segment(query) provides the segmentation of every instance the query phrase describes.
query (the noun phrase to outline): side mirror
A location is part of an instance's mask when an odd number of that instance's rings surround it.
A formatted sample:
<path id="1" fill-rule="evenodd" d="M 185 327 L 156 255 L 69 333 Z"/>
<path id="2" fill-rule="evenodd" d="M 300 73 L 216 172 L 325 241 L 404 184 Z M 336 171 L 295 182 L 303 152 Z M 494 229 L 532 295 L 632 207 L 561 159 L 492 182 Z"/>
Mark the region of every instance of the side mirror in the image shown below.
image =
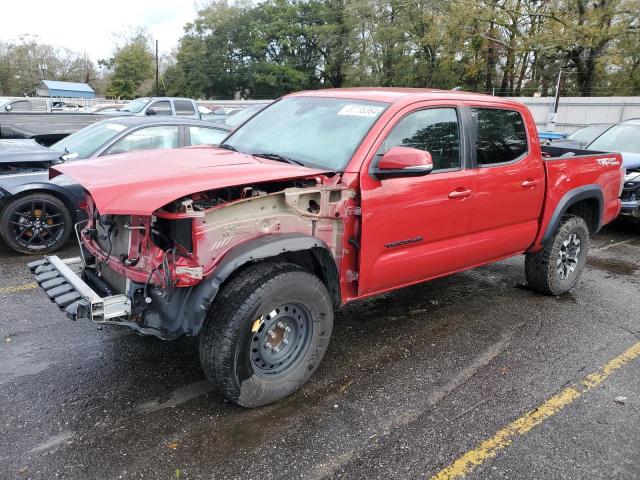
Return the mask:
<path id="1" fill-rule="evenodd" d="M 409 147 L 395 146 L 388 150 L 379 161 L 377 167 L 373 168 L 371 172 L 374 177 L 379 180 L 393 178 L 423 176 L 429 174 L 433 169 L 433 163 L 431 155 L 429 152 Z"/>
<path id="2" fill-rule="evenodd" d="M 157 111 L 153 108 L 148 108 L 146 111 L 146 115 L 157 115 Z"/>
<path id="3" fill-rule="evenodd" d="M 12 109 L 12 105 L 8 104 L 10 105 L 6 105 L 5 108 L 6 111 L 11 111 Z"/>

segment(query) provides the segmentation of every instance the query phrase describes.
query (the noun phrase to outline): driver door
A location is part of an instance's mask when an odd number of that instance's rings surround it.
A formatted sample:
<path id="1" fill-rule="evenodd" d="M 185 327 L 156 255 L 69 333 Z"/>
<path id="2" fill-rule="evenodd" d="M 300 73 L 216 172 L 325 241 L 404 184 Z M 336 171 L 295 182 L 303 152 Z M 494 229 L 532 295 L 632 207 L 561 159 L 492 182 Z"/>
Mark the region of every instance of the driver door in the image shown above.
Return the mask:
<path id="1" fill-rule="evenodd" d="M 385 131 L 375 156 L 361 172 L 362 218 L 360 260 L 359 295 L 371 294 L 415 283 L 459 270 L 468 265 L 468 239 L 474 195 L 474 175 L 472 170 L 466 169 L 468 148 L 460 110 L 457 106 L 427 108 L 413 105 L 399 114 Z M 393 146 L 402 146 L 422 149 L 431 153 L 434 169 L 430 174 L 423 176 L 378 180 L 369 173 L 371 167 L 375 167 L 381 156 Z"/>

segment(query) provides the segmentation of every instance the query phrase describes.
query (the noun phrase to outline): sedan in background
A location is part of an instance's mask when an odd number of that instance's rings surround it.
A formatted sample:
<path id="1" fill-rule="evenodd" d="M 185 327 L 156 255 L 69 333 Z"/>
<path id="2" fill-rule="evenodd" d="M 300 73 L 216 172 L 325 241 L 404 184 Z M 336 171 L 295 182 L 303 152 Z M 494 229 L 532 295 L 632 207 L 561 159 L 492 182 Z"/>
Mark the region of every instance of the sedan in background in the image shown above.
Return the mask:
<path id="1" fill-rule="evenodd" d="M 551 141 L 551 145 L 555 147 L 574 148 L 584 148 L 591 143 L 604 132 L 611 127 L 611 124 L 606 124 L 604 125 L 594 125 L 582 127 L 563 138 Z"/>
<path id="2" fill-rule="evenodd" d="M 172 117 L 157 118 L 139 117 L 117 117 L 95 123 L 61 140 L 48 148 L 27 140 L 5 140 L 0 143 L 0 235 L 6 244 L 15 251 L 28 254 L 43 254 L 58 250 L 70 236 L 74 224 L 83 218 L 83 212 L 80 207 L 85 195 L 81 188 L 64 176 L 57 177 L 49 181 L 48 168 L 60 162 L 68 162 L 139 150 L 168 149 L 199 145 L 214 145 L 220 143 L 228 134 L 231 128 L 209 122 Z"/>
<path id="3" fill-rule="evenodd" d="M 622 206 L 621 214 L 640 220 L 640 119 L 631 119 L 613 126 L 607 130 L 587 146 L 588 150 L 607 151 L 613 151 L 621 153 L 626 174 L 621 196 Z"/>

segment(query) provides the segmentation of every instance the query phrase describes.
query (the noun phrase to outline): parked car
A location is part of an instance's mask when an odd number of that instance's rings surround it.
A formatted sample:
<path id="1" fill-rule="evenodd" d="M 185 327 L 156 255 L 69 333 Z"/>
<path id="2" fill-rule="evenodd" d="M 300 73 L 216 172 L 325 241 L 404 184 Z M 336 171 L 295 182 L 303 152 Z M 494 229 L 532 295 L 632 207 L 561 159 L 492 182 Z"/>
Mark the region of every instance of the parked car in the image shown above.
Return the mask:
<path id="1" fill-rule="evenodd" d="M 87 108 L 83 111 L 86 113 L 97 113 L 101 112 L 103 113 L 119 111 L 125 104 L 119 103 L 105 103 L 103 104 L 97 104 Z"/>
<path id="2" fill-rule="evenodd" d="M 239 126 L 251 118 L 256 114 L 264 109 L 268 104 L 256 104 L 245 108 L 238 112 L 232 115 L 227 117 L 220 122 L 224 124 L 233 128 L 235 128 Z"/>
<path id="3" fill-rule="evenodd" d="M 164 97 L 142 97 L 125 104 L 119 111 L 99 112 L 109 116 L 173 116 L 196 119 L 200 119 L 201 115 L 197 104 L 194 100 L 186 98 Z"/>
<path id="4" fill-rule="evenodd" d="M 10 140 L 0 141 L 0 235 L 6 244 L 15 251 L 28 254 L 53 252 L 60 248 L 69 237 L 76 222 L 83 218 L 84 212 L 78 208 L 85 197 L 81 188 L 60 178 L 49 181 L 48 167 L 63 162 L 72 163 L 76 161 L 133 151 L 156 149 L 165 149 L 207 144 L 217 144 L 228 135 L 229 127 L 212 125 L 208 122 L 176 118 L 153 118 L 123 117 L 101 121 L 72 134 L 48 148 L 29 140 Z"/>
<path id="5" fill-rule="evenodd" d="M 611 124 L 606 124 L 602 125 L 594 125 L 582 127 L 562 138 L 551 141 L 551 145 L 570 148 L 584 148 L 593 141 L 606 130 L 611 127 Z"/>
<path id="6" fill-rule="evenodd" d="M 82 105 L 68 102 L 60 100 L 55 100 L 51 102 L 52 108 L 51 106 L 51 111 L 56 112 L 56 111 L 73 112 L 80 112 L 85 110 L 85 107 Z"/>
<path id="7" fill-rule="evenodd" d="M 622 203 L 621 215 L 628 216 L 636 219 L 640 219 L 640 119 L 631 119 L 615 125 L 610 128 L 589 144 L 587 148 L 597 150 L 604 148 L 620 152 L 627 172 L 625 178 L 624 186 L 621 197 Z"/>
<path id="8" fill-rule="evenodd" d="M 46 98 L 12 98 L 10 99 L 0 100 L 0 111 L 5 112 L 21 113 L 32 112 L 51 112 L 51 105 Z"/>
<path id="9" fill-rule="evenodd" d="M 242 111 L 245 107 L 225 107 L 223 108 L 219 108 L 215 110 L 211 113 L 203 116 L 203 120 L 211 121 L 213 122 L 224 123 L 225 120 L 234 115 Z"/>
<path id="10" fill-rule="evenodd" d="M 54 255 L 30 264 L 37 282 L 71 318 L 121 326 L 169 340 L 182 335 L 198 335 L 201 365 L 216 389 L 231 400 L 250 408 L 271 403 L 296 391 L 315 372 L 329 344 L 335 308 L 345 303 L 524 253 L 526 278 L 533 290 L 558 296 L 573 288 L 585 267 L 590 236 L 617 216 L 620 209 L 621 157 L 616 153 L 590 152 L 559 159 L 568 149 L 546 147 L 551 158 L 543 158 L 534 121 L 526 106 L 510 100 L 460 92 L 406 89 L 335 89 L 292 94 L 272 104 L 233 132 L 217 149 L 137 153 L 52 167 L 52 175 L 62 174 L 85 188 L 88 219 L 79 232 L 84 258 L 65 261 Z"/>

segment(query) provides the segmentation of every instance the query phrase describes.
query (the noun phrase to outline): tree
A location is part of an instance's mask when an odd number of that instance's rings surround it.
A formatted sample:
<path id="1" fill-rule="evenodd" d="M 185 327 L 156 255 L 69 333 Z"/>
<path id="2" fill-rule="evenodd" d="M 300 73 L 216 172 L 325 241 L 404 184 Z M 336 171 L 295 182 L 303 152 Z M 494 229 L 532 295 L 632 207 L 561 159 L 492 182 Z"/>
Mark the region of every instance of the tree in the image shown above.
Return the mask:
<path id="1" fill-rule="evenodd" d="M 143 82 L 152 77 L 155 70 L 154 57 L 149 40 L 143 31 L 138 30 L 121 45 L 116 47 L 113 57 L 99 62 L 103 66 L 112 71 L 106 91 L 106 96 L 121 98 L 133 98 L 140 95 Z"/>

